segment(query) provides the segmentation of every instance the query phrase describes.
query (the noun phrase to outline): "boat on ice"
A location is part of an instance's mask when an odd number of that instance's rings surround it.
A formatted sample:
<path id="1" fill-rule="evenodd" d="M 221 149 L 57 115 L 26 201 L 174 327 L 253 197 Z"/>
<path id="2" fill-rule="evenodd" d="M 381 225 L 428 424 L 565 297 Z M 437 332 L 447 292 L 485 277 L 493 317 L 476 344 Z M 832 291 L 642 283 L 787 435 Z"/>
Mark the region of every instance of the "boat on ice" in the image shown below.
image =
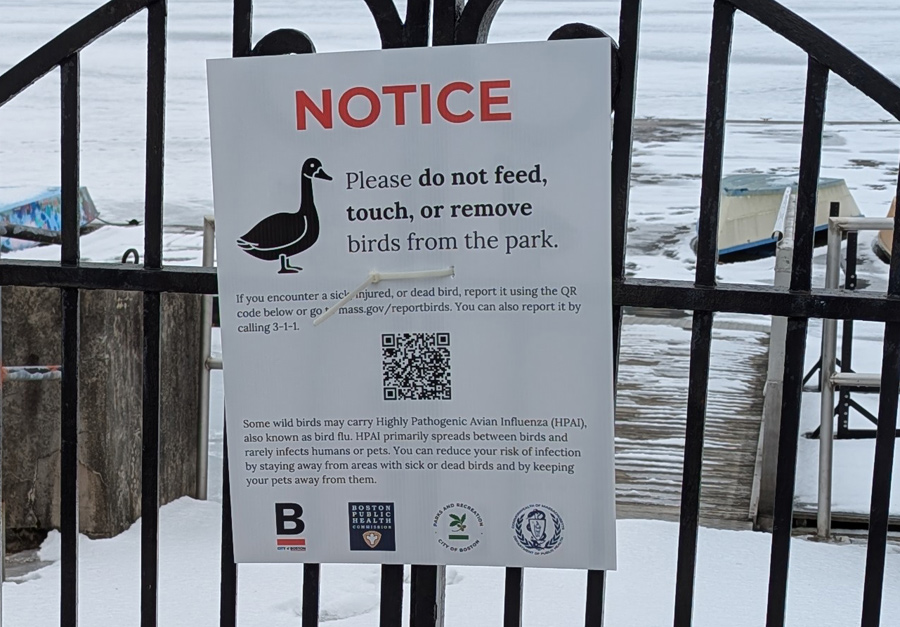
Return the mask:
<path id="1" fill-rule="evenodd" d="M 738 174 L 723 177 L 721 190 L 718 241 L 720 261 L 728 262 L 774 255 L 777 240 L 773 235 L 780 206 L 787 187 L 791 187 L 794 203 L 797 195 L 798 176 L 763 174 Z M 827 222 L 832 201 L 840 203 L 840 216 L 859 217 L 861 213 L 844 180 L 835 178 L 819 178 L 816 209 L 816 244 L 824 244 L 827 234 Z"/>
<path id="2" fill-rule="evenodd" d="M 61 234 L 61 189 L 56 187 L 23 192 L 21 188 L 0 188 L 0 225 L 19 225 L 47 231 L 53 234 Z M 100 216 L 86 187 L 80 187 L 79 192 L 79 208 L 81 215 L 81 233 L 99 225 L 92 224 Z M 39 245 L 38 242 L 0 236 L 0 251 L 5 252 L 20 250 Z"/>

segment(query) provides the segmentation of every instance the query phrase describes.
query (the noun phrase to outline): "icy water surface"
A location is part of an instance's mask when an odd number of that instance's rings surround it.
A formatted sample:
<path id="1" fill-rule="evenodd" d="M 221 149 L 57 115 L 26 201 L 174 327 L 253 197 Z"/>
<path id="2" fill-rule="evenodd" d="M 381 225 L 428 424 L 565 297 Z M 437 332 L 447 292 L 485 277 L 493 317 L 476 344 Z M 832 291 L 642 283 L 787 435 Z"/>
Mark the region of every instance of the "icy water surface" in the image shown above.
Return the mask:
<path id="1" fill-rule="evenodd" d="M 141 214 L 144 162 L 146 19 L 142 13 L 91 45 L 82 55 L 82 178 L 105 216 L 120 221 Z M 167 97 L 166 223 L 199 225 L 203 214 L 212 211 L 205 76 L 205 59 L 230 55 L 231 2 L 227 0 L 170 0 Z M 637 119 L 655 120 L 672 118 L 698 120 L 703 118 L 712 4 L 711 0 L 647 0 L 642 17 Z M 746 16 L 737 15 L 728 117 L 748 121 L 801 119 L 806 57 L 797 49 Z M 56 71 L 0 109 L 0 185 L 45 186 L 58 184 L 59 81 Z M 258 0 L 255 4 L 255 39 L 275 28 L 294 27 L 308 32 L 321 52 L 378 48 L 378 34 L 363 0 Z M 785 4 L 826 30 L 895 80 L 900 78 L 900 64 L 895 53 L 898 35 L 894 25 L 898 10 L 889 0 L 861 0 L 852 4 L 836 0 L 793 0 Z M 619 2 L 612 0 L 506 0 L 494 21 L 490 42 L 545 39 L 556 26 L 573 21 L 589 22 L 617 35 Z M 9 67 L 101 4 L 94 0 L 0 0 L 0 72 Z M 877 121 L 889 116 L 838 78 L 830 86 L 828 119 Z M 768 155 L 776 166 L 784 150 Z M 693 141 L 691 151 L 698 154 L 699 146 Z"/>

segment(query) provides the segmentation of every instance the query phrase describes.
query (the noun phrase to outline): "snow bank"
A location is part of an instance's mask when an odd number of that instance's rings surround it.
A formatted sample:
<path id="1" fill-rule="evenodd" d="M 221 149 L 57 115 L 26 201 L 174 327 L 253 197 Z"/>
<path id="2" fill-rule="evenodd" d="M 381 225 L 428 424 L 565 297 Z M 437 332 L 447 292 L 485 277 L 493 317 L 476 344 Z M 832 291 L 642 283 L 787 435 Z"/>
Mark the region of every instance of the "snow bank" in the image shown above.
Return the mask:
<path id="1" fill-rule="evenodd" d="M 183 498 L 161 509 L 159 614 L 161 626 L 213 627 L 218 626 L 220 505 Z M 698 627 L 756 627 L 763 624 L 771 537 L 765 534 L 700 529 L 694 624 Z M 654 521 L 623 520 L 618 522 L 620 571 L 608 575 L 606 623 L 620 627 L 645 627 L 671 624 L 674 595 L 678 525 Z M 854 544 L 824 544 L 797 539 L 793 540 L 787 622 L 793 627 L 858 624 L 866 547 Z M 80 539 L 80 626 L 103 627 L 138 624 L 140 601 L 140 521 L 120 536 L 106 540 Z M 239 622 L 242 627 L 296 627 L 300 621 L 302 574 L 301 565 L 245 565 L 239 569 Z M 322 568 L 320 621 L 342 627 L 375 627 L 378 622 L 380 568 L 372 565 L 327 565 Z M 4 624 L 8 627 L 56 627 L 59 623 L 59 536 L 54 532 L 43 545 L 39 556 L 54 563 L 15 582 L 6 582 L 4 589 Z M 582 571 L 527 569 L 524 586 L 524 623 L 527 627 L 576 625 L 583 621 L 586 574 Z M 447 624 L 475 627 L 501 623 L 504 577 L 502 568 L 450 567 L 448 571 Z M 892 545 L 887 556 L 885 591 L 900 588 L 900 550 Z M 886 593 L 882 623 L 888 625 L 900 624 L 900 596 Z"/>

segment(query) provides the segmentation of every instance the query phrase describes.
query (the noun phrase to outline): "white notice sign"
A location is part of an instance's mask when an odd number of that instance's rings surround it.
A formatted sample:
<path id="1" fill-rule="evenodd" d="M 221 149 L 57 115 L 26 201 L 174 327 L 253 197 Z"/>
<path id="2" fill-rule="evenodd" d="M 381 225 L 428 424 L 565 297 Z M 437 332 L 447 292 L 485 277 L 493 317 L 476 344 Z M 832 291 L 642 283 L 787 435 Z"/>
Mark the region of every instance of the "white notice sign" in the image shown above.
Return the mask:
<path id="1" fill-rule="evenodd" d="M 208 63 L 211 133 L 235 556 L 238 562 L 347 562 L 492 565 L 614 569 L 615 534 L 609 185 L 610 137 L 610 52 L 607 40 L 588 40 L 217 60 Z"/>

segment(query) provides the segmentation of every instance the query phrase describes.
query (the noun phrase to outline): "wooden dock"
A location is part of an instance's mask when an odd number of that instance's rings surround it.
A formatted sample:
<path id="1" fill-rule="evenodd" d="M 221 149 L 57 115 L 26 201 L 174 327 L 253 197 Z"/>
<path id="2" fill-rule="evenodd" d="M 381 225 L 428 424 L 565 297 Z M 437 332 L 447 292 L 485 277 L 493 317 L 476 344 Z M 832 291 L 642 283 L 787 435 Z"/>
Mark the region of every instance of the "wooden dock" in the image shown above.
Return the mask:
<path id="1" fill-rule="evenodd" d="M 645 318 L 626 315 L 622 332 L 616 415 L 616 466 L 618 518 L 645 518 L 677 521 L 679 516 L 690 353 L 691 318 Z M 763 389 L 767 362 L 768 320 L 760 319 L 759 324 L 729 322 L 727 318 L 717 318 L 713 334 L 701 495 L 701 525 L 731 529 L 751 528 L 750 503 L 762 411 Z"/>

